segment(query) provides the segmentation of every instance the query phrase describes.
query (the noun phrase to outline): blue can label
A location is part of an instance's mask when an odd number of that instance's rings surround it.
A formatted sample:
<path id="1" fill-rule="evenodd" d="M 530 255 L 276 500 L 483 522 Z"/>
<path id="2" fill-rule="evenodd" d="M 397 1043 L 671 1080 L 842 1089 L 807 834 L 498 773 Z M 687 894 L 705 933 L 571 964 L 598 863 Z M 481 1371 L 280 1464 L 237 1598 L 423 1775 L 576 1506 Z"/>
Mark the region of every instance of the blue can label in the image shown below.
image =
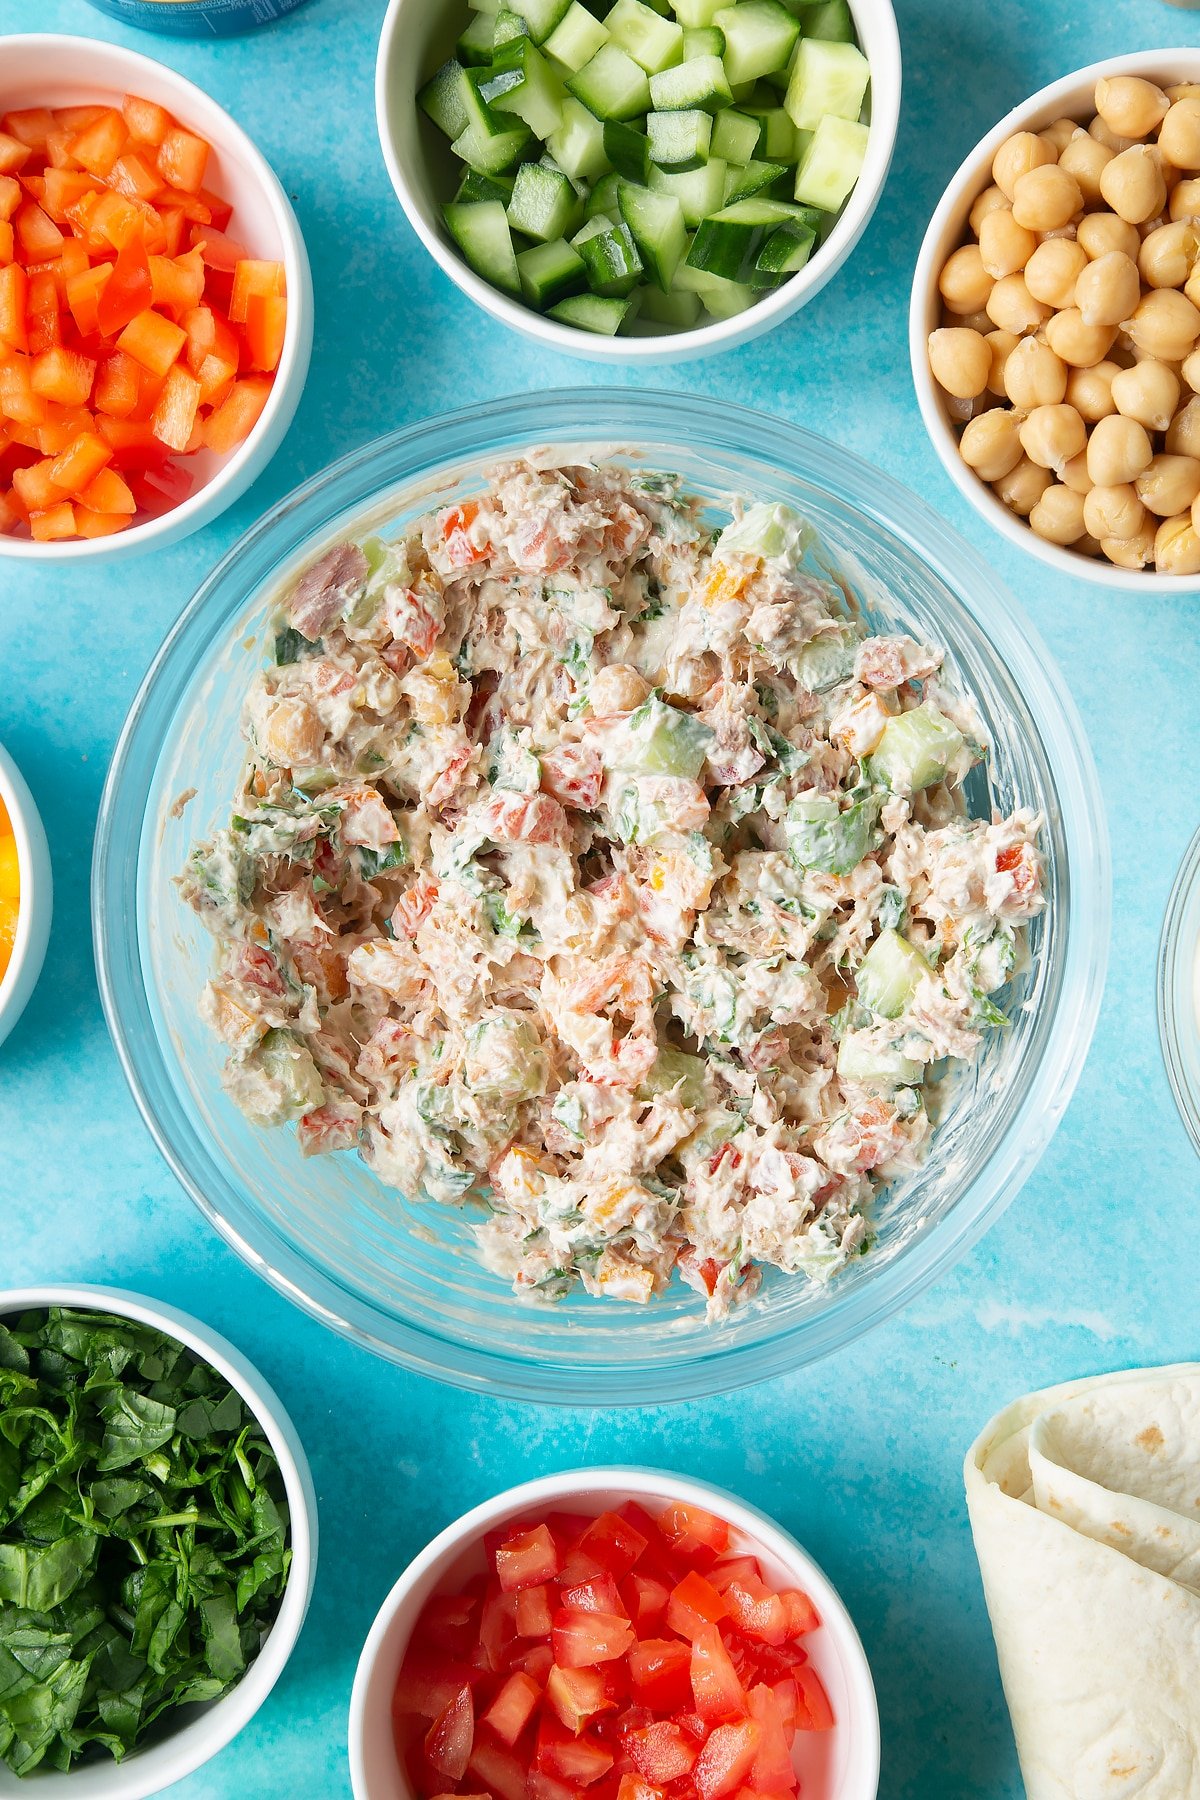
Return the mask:
<path id="1" fill-rule="evenodd" d="M 230 35 L 274 22 L 303 4 L 305 0 L 89 0 L 97 9 L 131 26 L 167 35 Z"/>

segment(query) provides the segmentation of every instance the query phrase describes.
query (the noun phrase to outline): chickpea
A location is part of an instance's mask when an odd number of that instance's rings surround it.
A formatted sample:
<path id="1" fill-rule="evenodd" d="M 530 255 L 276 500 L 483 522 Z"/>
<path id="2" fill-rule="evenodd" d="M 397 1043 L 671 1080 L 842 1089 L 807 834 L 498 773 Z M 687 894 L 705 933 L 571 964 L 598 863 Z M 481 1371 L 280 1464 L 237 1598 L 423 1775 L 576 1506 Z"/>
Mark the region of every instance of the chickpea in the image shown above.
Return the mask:
<path id="1" fill-rule="evenodd" d="M 1101 77 L 1095 86 L 1095 102 L 1097 113 L 1111 130 L 1126 137 L 1143 138 L 1155 129 L 1165 117 L 1170 107 L 1168 96 L 1154 84 L 1136 76 L 1118 76 L 1113 78 Z"/>
<path id="2" fill-rule="evenodd" d="M 1086 202 L 1094 204 L 1100 200 L 1100 176 L 1104 168 L 1114 157 L 1115 151 L 1107 145 L 1099 142 L 1087 132 L 1080 129 L 1060 153 L 1058 165 L 1075 179 Z"/>
<path id="3" fill-rule="evenodd" d="M 983 337 L 976 331 L 964 328 L 936 330 L 930 335 L 928 345 L 930 367 L 935 378 L 946 392 L 960 399 L 972 399 L 985 389 L 991 365 L 991 354 Z"/>
<path id="4" fill-rule="evenodd" d="M 1023 173 L 1015 182 L 1012 204 L 1013 216 L 1018 225 L 1037 232 L 1050 231 L 1067 225 L 1083 207 L 1083 198 L 1079 185 L 1071 174 L 1056 164 L 1048 164 Z"/>
<path id="5" fill-rule="evenodd" d="M 1066 392 L 1067 372 L 1065 364 L 1047 345 L 1034 338 L 1027 338 L 1017 344 L 1006 360 L 1004 371 L 1005 390 L 1012 404 L 1023 411 L 1029 411 L 1040 405 L 1061 403 Z"/>
<path id="6" fill-rule="evenodd" d="M 1170 289 L 1156 289 L 1145 295 L 1127 323 L 1128 334 L 1137 351 L 1164 362 L 1181 362 L 1192 348 L 1200 331 L 1200 309 L 1185 295 Z"/>
<path id="7" fill-rule="evenodd" d="M 1114 212 L 1128 223 L 1141 224 L 1161 213 L 1166 203 L 1167 191 L 1157 150 L 1145 145 L 1136 145 L 1115 156 L 1102 172 L 1100 179 L 1101 195 Z"/>
<path id="8" fill-rule="evenodd" d="M 1087 447 L 1088 472 L 1097 487 L 1117 486 L 1133 481 L 1149 464 L 1153 456 L 1153 448 L 1144 427 L 1134 420 L 1115 414 L 1097 422 L 1093 428 Z"/>
<path id="9" fill-rule="evenodd" d="M 1009 202 L 1002 189 L 993 183 L 988 186 L 978 195 L 971 208 L 969 216 L 969 226 L 977 239 L 980 234 L 980 230 L 983 220 L 994 210 L 1008 208 Z"/>
<path id="10" fill-rule="evenodd" d="M 1088 255 L 1075 241 L 1053 237 L 1040 243 L 1031 255 L 1023 270 L 1026 285 L 1033 298 L 1055 308 L 1065 307 L 1074 303 L 1075 285 L 1082 272 L 1088 265 Z"/>
<path id="11" fill-rule="evenodd" d="M 1116 133 L 1097 115 L 1087 127 L 1088 134 L 1115 153 L 1119 154 L 1135 145 L 1137 140 Z"/>
<path id="12" fill-rule="evenodd" d="M 1158 136 L 1159 148 L 1166 159 L 1180 170 L 1200 170 L 1200 97 L 1179 98 L 1172 104 L 1164 118 Z"/>
<path id="13" fill-rule="evenodd" d="M 1088 367 L 1070 369 L 1067 378 L 1066 399 L 1087 423 L 1094 423 L 1117 410 L 1112 390 L 1115 379 L 1121 372 L 1115 363 L 1105 360 Z"/>
<path id="14" fill-rule="evenodd" d="M 1181 179 L 1170 194 L 1169 215 L 1172 221 L 1181 221 L 1200 222 L 1200 178 Z"/>
<path id="15" fill-rule="evenodd" d="M 1200 306 L 1200 261 L 1198 261 L 1183 286 L 1183 292 L 1186 298 L 1195 305 Z"/>
<path id="16" fill-rule="evenodd" d="M 1107 486 L 1094 486 L 1084 498 L 1084 523 L 1089 533 L 1101 540 L 1107 539 L 1126 540 L 1135 536 L 1144 528 L 1147 518 L 1146 510 L 1131 483 Z"/>
<path id="17" fill-rule="evenodd" d="M 1053 477 L 1049 470 L 1042 468 L 1024 455 L 1017 464 L 994 484 L 994 489 L 1005 505 L 1020 516 L 1027 517 L 1047 489 L 1053 485 Z"/>
<path id="18" fill-rule="evenodd" d="M 987 387 L 991 393 L 1001 398 L 1007 397 L 1004 374 L 1008 357 L 1022 340 L 1011 332 L 995 329 L 984 335 L 989 349 L 990 363 Z"/>
<path id="19" fill-rule="evenodd" d="M 1168 453 L 1200 459 L 1200 398 L 1194 396 L 1177 412 L 1166 430 L 1165 447 Z"/>
<path id="20" fill-rule="evenodd" d="M 986 405 L 986 402 L 981 402 L 974 398 L 965 398 L 948 395 L 944 398 L 946 410 L 951 419 L 961 424 L 968 422 L 974 417 L 981 404 Z"/>
<path id="21" fill-rule="evenodd" d="M 1080 129 L 1076 121 L 1064 117 L 1055 121 L 1049 126 L 1042 129 L 1038 134 L 1041 140 L 1052 148 L 1057 156 L 1061 156 L 1062 151 Z"/>
<path id="22" fill-rule="evenodd" d="M 1116 326 L 1090 324 L 1085 321 L 1077 307 L 1069 307 L 1055 314 L 1047 323 L 1045 331 L 1046 340 L 1055 353 L 1066 363 L 1076 367 L 1088 367 L 1105 358 L 1114 341 L 1116 334 Z"/>
<path id="23" fill-rule="evenodd" d="M 1065 485 L 1056 483 L 1045 490 L 1029 513 L 1029 523 L 1034 532 L 1045 540 L 1065 546 L 1073 543 L 1084 533 L 1083 497 Z"/>
<path id="24" fill-rule="evenodd" d="M 1182 379 L 1194 393 L 1200 393 L 1200 347 L 1190 353 L 1181 363 L 1180 372 Z"/>
<path id="25" fill-rule="evenodd" d="M 1134 419 L 1149 430 L 1164 431 L 1170 423 L 1179 399 L 1180 387 L 1178 378 L 1168 366 L 1151 358 L 1115 373 L 1110 385 L 1111 396 L 1117 410 L 1124 416 Z"/>
<path id="26" fill-rule="evenodd" d="M 604 667 L 594 676 L 590 685 L 589 698 L 593 716 L 600 717 L 634 711 L 649 695 L 650 687 L 638 670 L 629 664 L 612 664 Z"/>
<path id="27" fill-rule="evenodd" d="M 275 766 L 287 768 L 314 764 L 320 752 L 325 737 L 319 718 L 304 700 L 281 698 L 272 708 L 265 721 L 263 740 L 268 757 Z"/>
<path id="28" fill-rule="evenodd" d="M 1118 566 L 1134 571 L 1140 571 L 1154 559 L 1155 530 L 1153 521 L 1147 516 L 1147 521 L 1141 530 L 1129 539 L 1104 538 L 1100 540 L 1102 552 L 1109 561 Z"/>
<path id="29" fill-rule="evenodd" d="M 1025 131 L 1016 134 L 1000 146 L 993 159 L 992 170 L 993 181 L 998 185 L 1011 203 L 1017 181 L 1021 175 L 1033 169 L 1055 163 L 1056 158 L 1053 148 L 1033 133 Z"/>
<path id="30" fill-rule="evenodd" d="M 1168 518 L 1188 510 L 1200 491 L 1200 461 L 1188 456 L 1163 453 L 1156 455 L 1137 479 L 1135 484 L 1139 497 L 1148 510 L 1160 517 Z"/>
<path id="31" fill-rule="evenodd" d="M 1073 458 L 1066 464 L 1061 472 L 1061 479 L 1064 484 L 1083 497 L 1090 492 L 1093 484 L 1087 471 L 1086 450 Z"/>
<path id="32" fill-rule="evenodd" d="M 981 309 L 977 312 L 957 315 L 944 306 L 941 310 L 940 329 L 957 329 L 962 328 L 978 331 L 985 335 L 995 328 L 986 312 Z"/>
<path id="33" fill-rule="evenodd" d="M 959 447 L 964 461 L 985 481 L 994 482 L 1007 475 L 1022 458 L 1018 418 L 1014 412 L 998 406 L 980 414 L 969 422 L 962 434 Z"/>
<path id="34" fill-rule="evenodd" d="M 1072 548 L 1076 553 L 1095 558 L 1099 557 L 1104 553 L 1101 543 L 1090 534 L 1085 532 L 1074 544 Z"/>
<path id="35" fill-rule="evenodd" d="M 1060 475 L 1065 464 L 1086 447 L 1087 435 L 1084 421 L 1074 407 L 1067 404 L 1039 406 L 1030 412 L 1020 428 L 1020 442 L 1025 453 L 1033 462 Z"/>
<path id="36" fill-rule="evenodd" d="M 1177 84 L 1169 85 L 1165 90 L 1169 100 L 1173 103 L 1180 99 L 1191 98 L 1200 98 L 1200 83 L 1184 82 Z"/>
<path id="37" fill-rule="evenodd" d="M 1151 287 L 1182 287 L 1190 272 L 1200 246 L 1200 232 L 1192 221 L 1178 221 L 1164 224 L 1150 231 L 1144 239 L 1138 257 L 1138 267 L 1142 280 Z"/>
<path id="38" fill-rule="evenodd" d="M 1113 251 L 1092 261 L 1081 273 L 1076 284 L 1075 303 L 1085 324 L 1089 326 L 1115 326 L 1131 316 L 1142 296 L 1138 267 L 1124 252 Z"/>
<path id="39" fill-rule="evenodd" d="M 1023 269 L 1038 245 L 1038 239 L 1032 231 L 1016 223 L 1013 211 L 1006 206 L 990 211 L 982 221 L 979 236 L 981 258 L 988 273 L 998 279 Z"/>
<path id="40" fill-rule="evenodd" d="M 996 281 L 988 298 L 986 310 L 994 325 L 1013 332 L 1019 336 L 1036 330 L 1051 318 L 1051 309 L 1032 297 L 1020 273 L 1013 273 Z"/>
<path id="41" fill-rule="evenodd" d="M 993 286 L 993 279 L 984 268 L 977 244 L 967 244 L 954 251 L 944 265 L 939 278 L 939 290 L 946 307 L 955 314 L 970 314 L 985 308 Z"/>
<path id="42" fill-rule="evenodd" d="M 1177 575 L 1194 575 L 1200 572 L 1200 537 L 1190 517 L 1186 514 L 1162 520 L 1155 535 L 1154 550 L 1155 567 L 1158 572 Z"/>
<path id="43" fill-rule="evenodd" d="M 1135 262 L 1140 247 L 1141 239 L 1136 227 L 1120 219 L 1113 213 L 1100 211 L 1086 214 L 1077 227 L 1076 240 L 1089 259 L 1093 260 L 1118 250 Z"/>

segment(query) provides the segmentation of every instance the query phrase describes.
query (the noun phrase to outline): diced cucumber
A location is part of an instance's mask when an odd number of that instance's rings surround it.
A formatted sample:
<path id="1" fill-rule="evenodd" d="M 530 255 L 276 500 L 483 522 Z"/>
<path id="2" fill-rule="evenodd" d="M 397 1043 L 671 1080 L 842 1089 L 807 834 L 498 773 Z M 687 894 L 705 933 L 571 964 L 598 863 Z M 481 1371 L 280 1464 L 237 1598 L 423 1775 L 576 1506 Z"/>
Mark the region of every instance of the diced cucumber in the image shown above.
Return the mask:
<path id="1" fill-rule="evenodd" d="M 511 168 L 529 149 L 533 141 L 531 132 L 524 122 L 506 118 L 483 105 L 472 88 L 475 103 L 474 114 L 466 129 L 452 144 L 451 149 L 463 162 L 482 175 L 498 175 Z"/>
<path id="2" fill-rule="evenodd" d="M 742 199 L 765 193 L 769 193 L 786 177 L 792 173 L 785 165 L 751 160 L 743 167 L 730 165 L 726 182 L 725 205 L 732 204 Z"/>
<path id="3" fill-rule="evenodd" d="M 640 183 L 646 182 L 650 161 L 650 147 L 647 134 L 633 125 L 614 120 L 605 120 L 604 125 L 604 147 L 607 158 L 618 175 Z"/>
<path id="4" fill-rule="evenodd" d="M 696 170 L 676 172 L 661 170 L 654 165 L 650 168 L 649 186 L 652 191 L 676 198 L 682 207 L 685 226 L 697 227 L 703 218 L 720 209 L 723 205 L 727 166 L 721 158 L 711 157 L 709 161 Z"/>
<path id="5" fill-rule="evenodd" d="M 563 103 L 562 124 L 545 142 L 556 163 L 575 181 L 593 181 L 604 175 L 611 167 L 604 148 L 603 125 L 600 119 L 578 100 L 569 95 Z"/>
<path id="6" fill-rule="evenodd" d="M 869 129 L 866 124 L 827 116 L 820 121 L 798 167 L 795 186 L 795 200 L 832 212 L 838 211 L 856 183 L 861 172 L 868 147 Z"/>
<path id="7" fill-rule="evenodd" d="M 732 97 L 723 62 L 717 56 L 703 55 L 658 73 L 650 77 L 649 90 L 654 110 L 662 111 L 698 108 L 714 112 L 731 103 Z"/>
<path id="8" fill-rule="evenodd" d="M 606 214 L 612 219 L 619 215 L 618 191 L 620 178 L 614 170 L 601 177 L 592 189 L 585 203 L 585 218 L 590 219 L 600 214 Z"/>
<path id="9" fill-rule="evenodd" d="M 607 27 L 599 20 L 594 18 L 578 0 L 573 0 L 562 20 L 545 41 L 543 47 L 547 54 L 572 72 L 576 72 L 586 64 L 606 42 L 608 37 Z"/>
<path id="10" fill-rule="evenodd" d="M 669 705 L 654 694 L 630 715 L 622 738 L 613 744 L 612 765 L 636 775 L 665 776 L 695 780 L 699 775 L 709 750 L 716 741 L 713 731 L 695 715 Z"/>
<path id="11" fill-rule="evenodd" d="M 572 247 L 583 262 L 588 289 L 601 296 L 623 298 L 629 295 L 643 277 L 644 266 L 632 235 L 623 220 L 615 221 L 605 215 L 598 215 L 586 223 L 572 241 Z"/>
<path id="12" fill-rule="evenodd" d="M 468 168 L 455 196 L 456 203 L 496 200 L 507 207 L 511 201 L 515 185 L 513 177 L 501 174 L 485 175 Z"/>
<path id="13" fill-rule="evenodd" d="M 703 1059 L 669 1046 L 659 1048 L 656 1060 L 638 1091 L 639 1098 L 650 1098 L 656 1095 L 674 1092 L 682 1105 L 694 1110 L 704 1107 L 707 1096 L 706 1073 L 707 1065 Z"/>
<path id="14" fill-rule="evenodd" d="M 539 309 L 543 309 L 569 294 L 583 288 L 586 283 L 586 271 L 583 259 L 564 238 L 559 238 L 553 241 L 537 244 L 517 254 L 516 258 L 522 289 L 527 300 Z"/>
<path id="15" fill-rule="evenodd" d="M 749 277 L 751 286 L 767 288 L 777 285 L 779 281 L 796 272 L 807 263 L 816 242 L 816 232 L 812 225 L 794 220 L 788 220 L 769 234 L 759 250 Z"/>
<path id="16" fill-rule="evenodd" d="M 724 63 L 731 86 L 753 80 L 786 68 L 800 30 L 799 23 L 775 0 L 739 0 L 738 4 L 726 8 L 716 14 L 714 23 L 724 32 L 726 43 Z"/>
<path id="17" fill-rule="evenodd" d="M 815 130 L 825 116 L 857 121 L 861 113 L 869 79 L 869 64 L 855 44 L 805 39 L 798 45 L 783 106 L 798 129 Z"/>
<path id="18" fill-rule="evenodd" d="M 686 28 L 704 28 L 711 25 L 717 13 L 725 3 L 725 0 L 674 0 L 674 12 L 680 24 Z"/>
<path id="19" fill-rule="evenodd" d="M 618 188 L 618 198 L 621 215 L 638 247 L 642 260 L 651 279 L 664 293 L 670 290 L 686 248 L 686 230 L 683 209 L 678 199 L 621 181 Z"/>
<path id="20" fill-rule="evenodd" d="M 685 28 L 683 35 L 683 60 L 688 61 L 703 55 L 723 56 L 725 45 L 724 34 L 714 26 Z"/>
<path id="21" fill-rule="evenodd" d="M 790 203 L 760 197 L 742 200 L 722 209 L 700 222 L 688 255 L 689 266 L 730 280 L 736 280 L 752 261 L 765 236 L 794 214 L 795 210 Z"/>
<path id="22" fill-rule="evenodd" d="M 471 267 L 492 284 L 506 292 L 521 296 L 521 281 L 506 211 L 499 201 L 445 205 L 443 213 L 448 229 Z"/>
<path id="23" fill-rule="evenodd" d="M 649 74 L 657 73 L 680 61 L 683 53 L 683 29 L 675 20 L 663 17 L 639 0 L 617 0 L 604 22 L 612 43 L 618 45 Z"/>
<path id="24" fill-rule="evenodd" d="M 848 876 L 860 864 L 871 848 L 879 804 L 871 795 L 842 809 L 835 796 L 805 792 L 796 797 L 788 808 L 785 825 L 789 854 L 798 868 Z"/>
<path id="25" fill-rule="evenodd" d="M 680 290 L 677 285 L 670 293 L 664 293 L 652 285 L 646 285 L 641 294 L 640 315 L 650 321 L 679 329 L 690 329 L 698 322 L 702 308 L 697 294 Z"/>
<path id="26" fill-rule="evenodd" d="M 502 5 L 495 15 L 493 37 L 493 62 L 497 52 L 510 43 L 521 39 L 531 41 L 527 23 L 523 16 Z"/>
<path id="27" fill-rule="evenodd" d="M 729 108 L 718 113 L 711 127 L 710 154 L 720 157 L 729 163 L 747 165 L 756 155 L 760 133 L 760 121 L 748 114 Z"/>
<path id="28" fill-rule="evenodd" d="M 719 319 L 732 317 L 751 306 L 759 296 L 752 288 L 692 267 L 685 261 L 679 266 L 674 283 L 676 290 L 696 294 L 707 311 Z"/>
<path id="29" fill-rule="evenodd" d="M 830 41 L 855 42 L 855 29 L 847 0 L 804 0 L 797 6 L 794 0 L 789 10 L 797 10 L 804 38 Z"/>
<path id="30" fill-rule="evenodd" d="M 775 162 L 793 163 L 798 160 L 796 127 L 782 106 L 769 106 L 751 102 L 745 108 L 748 115 L 758 121 L 760 128 L 756 154 L 762 159 Z"/>
<path id="31" fill-rule="evenodd" d="M 477 13 L 484 13 L 494 16 L 499 9 L 501 0 L 467 0 L 470 10 Z"/>
<path id="32" fill-rule="evenodd" d="M 813 638 L 788 660 L 788 668 L 798 682 L 812 694 L 821 694 L 849 680 L 853 674 L 859 637 L 848 629 L 840 629 L 833 632 L 824 632 Z"/>
<path id="33" fill-rule="evenodd" d="M 482 13 L 473 15 L 456 43 L 456 57 L 460 64 L 470 67 L 486 67 L 490 65 L 493 49 L 495 22 L 494 17 Z"/>
<path id="34" fill-rule="evenodd" d="M 932 703 L 926 703 L 890 718 L 870 759 L 870 775 L 898 793 L 912 793 L 942 781 L 964 748 L 963 735 Z"/>
<path id="35" fill-rule="evenodd" d="M 420 90 L 417 97 L 421 108 L 439 129 L 449 138 L 454 139 L 467 129 L 470 119 L 468 108 L 469 77 L 463 64 L 454 59 L 449 59 Z"/>
<path id="36" fill-rule="evenodd" d="M 571 0 L 516 0 L 515 8 L 526 22 L 531 37 L 536 44 L 542 44 L 560 24 L 569 9 Z"/>
<path id="37" fill-rule="evenodd" d="M 842 1079 L 860 1086 L 888 1090 L 898 1086 L 918 1084 L 923 1074 L 923 1064 L 905 1056 L 894 1046 L 880 1047 L 873 1044 L 867 1033 L 850 1031 L 844 1035 L 838 1048 L 837 1071 Z"/>
<path id="38" fill-rule="evenodd" d="M 525 162 L 518 169 L 508 212 L 510 227 L 541 244 L 566 236 L 575 218 L 579 202 L 572 183 L 565 173 L 540 163 Z"/>
<path id="39" fill-rule="evenodd" d="M 921 952 L 897 931 L 887 930 L 880 933 L 859 965 L 855 978 L 859 1000 L 874 1013 L 889 1019 L 899 1017 L 908 1005 L 921 979 L 930 972 L 930 966 Z"/>
<path id="40" fill-rule="evenodd" d="M 662 168 L 686 170 L 700 166 L 708 157 L 713 133 L 713 115 L 700 109 L 683 109 L 669 112 L 651 112 L 646 119 L 650 158 Z M 636 178 L 645 181 L 645 173 Z"/>
<path id="41" fill-rule="evenodd" d="M 615 336 L 625 321 L 633 315 L 635 309 L 633 299 L 610 299 L 588 293 L 569 297 L 550 307 L 547 316 L 565 324 L 601 335 Z"/>
<path id="42" fill-rule="evenodd" d="M 565 93 L 561 81 L 529 38 L 520 38 L 499 51 L 488 75 L 479 85 L 480 95 L 496 112 L 520 117 L 543 143 L 561 126 Z"/>
<path id="43" fill-rule="evenodd" d="M 646 73 L 634 59 L 613 43 L 607 41 L 583 68 L 567 79 L 567 86 L 573 95 L 599 119 L 632 120 L 650 109 L 650 89 Z"/>

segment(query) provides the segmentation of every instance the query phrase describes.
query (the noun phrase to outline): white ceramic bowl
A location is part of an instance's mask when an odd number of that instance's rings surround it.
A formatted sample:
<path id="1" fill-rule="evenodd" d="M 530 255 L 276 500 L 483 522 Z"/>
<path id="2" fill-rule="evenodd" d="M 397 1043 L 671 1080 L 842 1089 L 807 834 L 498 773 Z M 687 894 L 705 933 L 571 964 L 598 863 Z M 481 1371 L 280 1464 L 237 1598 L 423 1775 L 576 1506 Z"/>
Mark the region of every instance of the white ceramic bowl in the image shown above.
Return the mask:
<path id="1" fill-rule="evenodd" d="M 1094 89 L 1098 78 L 1127 74 L 1145 75 L 1163 85 L 1200 80 L 1200 47 L 1138 51 L 1094 63 L 1046 86 L 1009 112 L 968 155 L 950 181 L 925 233 L 914 274 L 909 324 L 910 356 L 915 387 L 924 422 L 946 471 L 965 498 L 1002 535 L 1061 573 L 1113 589 L 1176 594 L 1200 588 L 1200 576 L 1176 576 L 1130 571 L 1043 540 L 961 459 L 956 431 L 944 395 L 928 368 L 927 337 L 940 324 L 941 308 L 937 279 L 948 256 L 963 240 L 972 203 L 991 180 L 991 164 L 999 145 L 1018 130 L 1039 131 L 1062 116 L 1089 120 L 1094 114 Z"/>
<path id="2" fill-rule="evenodd" d="M 594 361 L 646 365 L 686 361 L 748 341 L 789 317 L 823 288 L 857 244 L 879 200 L 892 158 L 898 122 L 901 90 L 901 51 L 891 0 L 849 0 L 860 44 L 871 66 L 870 135 L 863 172 L 827 240 L 803 269 L 741 314 L 686 330 L 635 328 L 635 335 L 608 338 L 559 323 L 504 295 L 471 270 L 452 243 L 442 221 L 441 204 L 453 196 L 452 160 L 440 133 L 420 114 L 415 95 L 434 65 L 452 53 L 455 39 L 467 17 L 466 0 L 390 0 L 380 40 L 376 71 L 376 113 L 381 146 L 391 182 L 415 233 L 446 274 L 486 312 L 545 346 Z"/>
<path id="3" fill-rule="evenodd" d="M 8 752 L 0 744 L 0 795 L 12 823 L 17 850 L 20 896 L 16 936 L 8 967 L 0 981 L 0 1045 L 15 1025 L 32 995 L 45 959 L 52 913 L 52 874 L 46 834 L 28 786 Z"/>
<path id="4" fill-rule="evenodd" d="M 659 1470 L 618 1466 L 562 1472 L 514 1487 L 468 1512 L 440 1533 L 408 1566 L 384 1602 L 368 1636 L 359 1661 L 351 1701 L 348 1737 L 354 1800 L 413 1800 L 395 1754 L 391 1716 L 392 1694 L 413 1626 L 430 1595 L 448 1583 L 465 1580 L 485 1567 L 483 1534 L 511 1519 L 531 1516 L 543 1508 L 591 1516 L 635 1498 L 649 1510 L 676 1501 L 701 1506 L 728 1521 L 737 1548 L 760 1557 L 766 1579 L 802 1588 L 814 1602 L 823 1623 L 805 1642 L 811 1663 L 827 1689 L 837 1722 L 831 1733 L 797 1735 L 795 1755 L 803 1793 L 825 1800 L 874 1800 L 878 1789 L 880 1746 L 878 1711 L 870 1668 L 852 1620 L 833 1586 L 797 1542 L 765 1515 L 719 1487 Z"/>
<path id="5" fill-rule="evenodd" d="M 265 158 L 241 127 L 206 93 L 163 64 L 121 45 L 65 35 L 35 34 L 0 38 L 0 112 L 41 103 L 53 106 L 101 102 L 131 92 L 158 102 L 211 143 L 212 152 L 205 183 L 235 205 L 228 233 L 244 242 L 255 256 L 284 262 L 288 301 L 288 317 L 284 348 L 267 405 L 247 439 L 224 458 L 205 450 L 187 462 L 198 483 L 187 499 L 160 516 L 105 538 L 39 543 L 0 534 L 0 557 L 49 562 L 90 558 L 112 561 L 176 541 L 207 523 L 235 501 L 268 464 L 282 442 L 296 410 L 307 374 L 312 345 L 313 297 L 311 273 L 302 235 L 287 195 Z"/>
<path id="6" fill-rule="evenodd" d="M 280 1609 L 260 1652 L 238 1685 L 220 1700 L 192 1710 L 191 1721 L 163 1739 L 135 1751 L 119 1765 L 109 1760 L 78 1766 L 67 1774 L 39 1771 L 34 1778 L 17 1778 L 0 1762 L 0 1798 L 36 1795 L 38 1800 L 144 1800 L 200 1769 L 238 1734 L 263 1705 L 291 1656 L 310 1602 L 316 1569 L 318 1536 L 316 1496 L 309 1467 L 298 1433 L 277 1395 L 253 1365 L 232 1344 L 194 1318 L 166 1304 L 124 1291 L 100 1286 L 55 1284 L 0 1290 L 0 1318 L 53 1305 L 115 1313 L 170 1334 L 219 1371 L 239 1393 L 263 1429 L 278 1462 L 289 1505 L 292 1564 Z"/>

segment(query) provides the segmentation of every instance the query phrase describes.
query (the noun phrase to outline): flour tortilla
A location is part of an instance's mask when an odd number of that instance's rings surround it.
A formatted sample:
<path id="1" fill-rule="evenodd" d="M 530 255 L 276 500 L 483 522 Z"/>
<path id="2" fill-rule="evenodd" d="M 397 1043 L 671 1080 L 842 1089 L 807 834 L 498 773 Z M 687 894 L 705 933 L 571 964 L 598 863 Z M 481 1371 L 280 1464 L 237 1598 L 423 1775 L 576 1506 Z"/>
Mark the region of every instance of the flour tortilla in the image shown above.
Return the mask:
<path id="1" fill-rule="evenodd" d="M 995 1416 L 968 1453 L 965 1469 L 968 1508 L 1028 1800 L 1200 1800 L 1200 1363 L 1089 1378 L 1025 1397 Z"/>

